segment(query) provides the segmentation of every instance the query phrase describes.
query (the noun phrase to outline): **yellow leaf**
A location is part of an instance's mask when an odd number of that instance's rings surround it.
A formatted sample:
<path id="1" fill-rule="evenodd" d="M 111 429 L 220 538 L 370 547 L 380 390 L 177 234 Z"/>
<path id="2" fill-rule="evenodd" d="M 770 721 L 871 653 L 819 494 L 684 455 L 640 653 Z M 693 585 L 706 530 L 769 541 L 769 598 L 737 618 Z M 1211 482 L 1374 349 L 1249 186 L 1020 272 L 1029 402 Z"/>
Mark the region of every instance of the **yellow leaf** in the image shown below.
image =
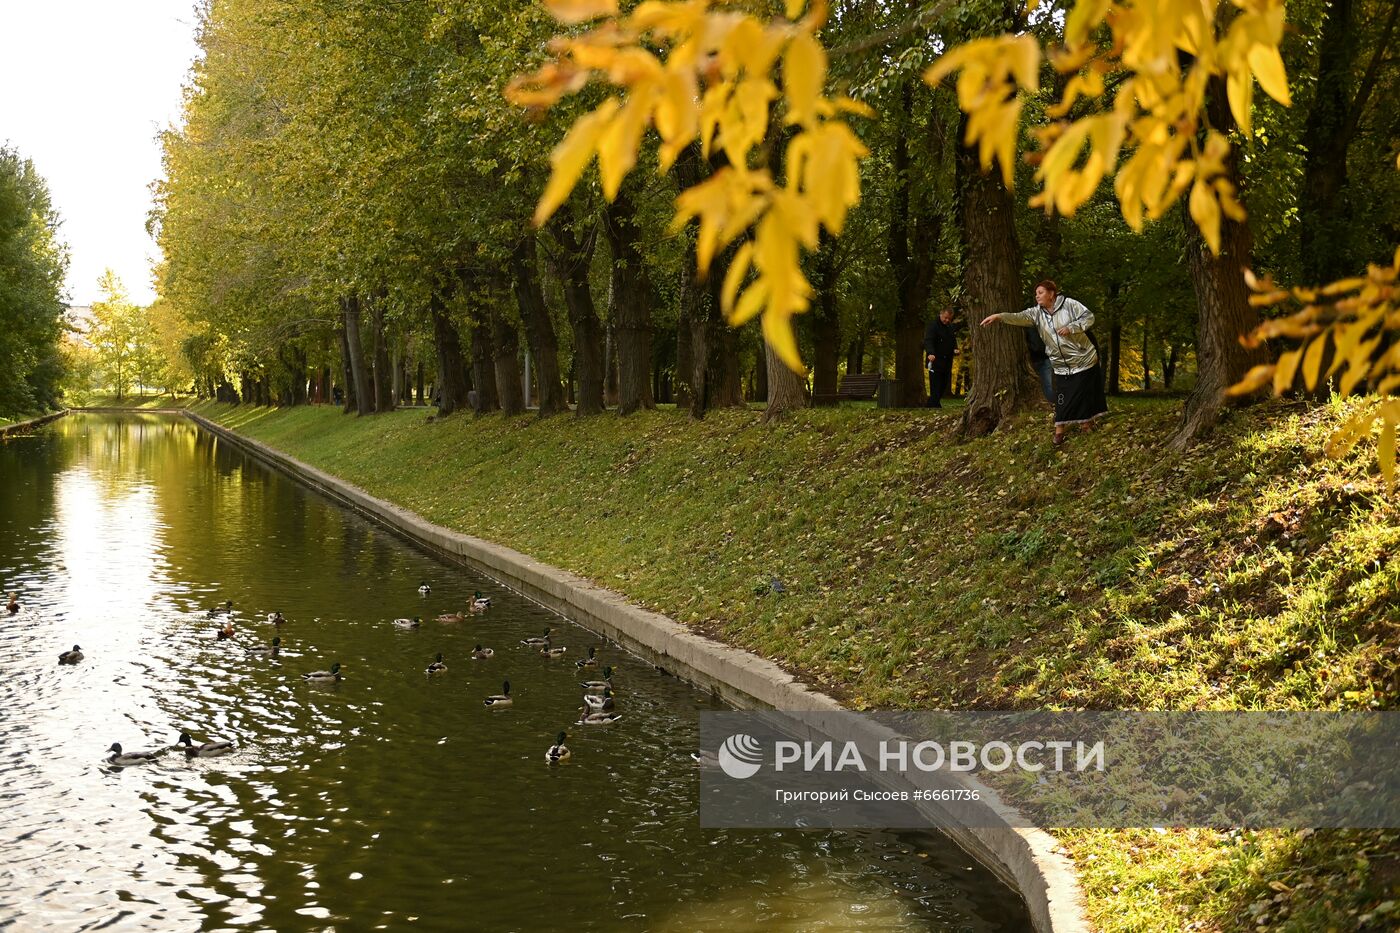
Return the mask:
<path id="1" fill-rule="evenodd" d="M 616 98 L 609 98 L 593 111 L 578 120 L 551 153 L 552 173 L 534 213 L 534 224 L 539 226 L 549 219 L 571 192 L 592 157 L 599 139 L 619 109 L 620 104 Z"/>
<path id="2" fill-rule="evenodd" d="M 1248 61 L 1262 89 L 1272 98 L 1285 106 L 1291 105 L 1285 66 L 1277 46 L 1271 45 L 1256 44 L 1249 50 Z"/>
<path id="3" fill-rule="evenodd" d="M 805 0 L 786 0 L 785 11 L 786 17 L 790 20 L 797 20 L 800 16 L 805 5 Z"/>
<path id="4" fill-rule="evenodd" d="M 635 164 L 637 153 L 647 121 L 647 110 L 643 98 L 634 94 L 610 122 L 599 138 L 597 144 L 599 167 L 604 196 L 610 202 L 615 198 L 623 179 Z"/>
<path id="5" fill-rule="evenodd" d="M 1374 422 L 1374 414 L 1366 412 L 1357 412 L 1335 432 L 1329 440 L 1327 451 L 1329 456 L 1338 459 L 1345 457 L 1365 435 L 1369 433 Z"/>
<path id="6" fill-rule="evenodd" d="M 1273 378 L 1273 389 L 1276 396 L 1285 391 L 1292 385 L 1302 354 L 1301 350 L 1295 350 L 1281 353 Z"/>
<path id="7" fill-rule="evenodd" d="M 1317 385 L 1325 346 L 1327 342 L 1328 333 L 1324 333 L 1313 340 L 1307 349 L 1303 364 L 1303 373 L 1305 384 L 1309 390 L 1315 389 Z"/>
<path id="8" fill-rule="evenodd" d="M 726 273 L 721 292 L 721 308 L 727 315 L 733 307 L 738 290 L 750 268 L 753 250 L 753 241 L 747 241 L 737 249 Z"/>
<path id="9" fill-rule="evenodd" d="M 788 45 L 783 56 L 783 90 L 788 103 L 787 122 L 805 124 L 815 119 L 817 102 L 820 97 L 825 80 L 827 64 L 825 51 L 812 35 L 802 32 L 795 36 Z"/>
<path id="10" fill-rule="evenodd" d="M 1242 133 L 1250 135 L 1252 122 L 1252 105 L 1253 83 L 1249 72 L 1241 67 L 1229 72 L 1226 83 L 1228 102 L 1232 113 Z"/>
<path id="11" fill-rule="evenodd" d="M 1226 389 L 1226 394 L 1233 396 L 1248 395 L 1254 393 L 1271 381 L 1275 368 L 1271 363 L 1252 367 L 1239 382 Z"/>
<path id="12" fill-rule="evenodd" d="M 806 370 L 802 363 L 791 323 L 790 317 L 770 312 L 764 315 L 762 322 L 762 330 L 765 340 L 782 362 L 794 372 L 805 375 Z"/>
<path id="13" fill-rule="evenodd" d="M 1387 486 L 1393 486 L 1395 470 L 1395 423 L 1387 419 L 1382 428 L 1377 447 L 1377 455 L 1381 471 Z"/>
<path id="14" fill-rule="evenodd" d="M 737 305 L 728 315 L 728 319 L 731 325 L 736 327 L 748 322 L 761 311 L 768 297 L 768 289 L 765 281 L 759 280 L 750 285 L 744 292 Z"/>
<path id="15" fill-rule="evenodd" d="M 1220 214 L 1219 207 L 1208 186 L 1198 179 L 1192 187 L 1189 202 L 1190 213 L 1212 253 L 1218 255 L 1220 251 Z"/>
<path id="16" fill-rule="evenodd" d="M 617 11 L 617 0 L 545 0 L 545 6 L 556 19 L 564 23 L 575 24 L 599 17 L 614 15 Z"/>

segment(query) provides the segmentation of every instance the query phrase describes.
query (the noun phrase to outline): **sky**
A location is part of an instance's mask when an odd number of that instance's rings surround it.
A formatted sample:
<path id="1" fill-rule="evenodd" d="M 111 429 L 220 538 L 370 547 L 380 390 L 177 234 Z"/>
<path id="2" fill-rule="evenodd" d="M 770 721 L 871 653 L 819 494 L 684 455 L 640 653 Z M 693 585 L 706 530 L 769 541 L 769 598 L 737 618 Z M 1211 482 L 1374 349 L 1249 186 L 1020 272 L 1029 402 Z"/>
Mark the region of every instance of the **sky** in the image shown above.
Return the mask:
<path id="1" fill-rule="evenodd" d="M 150 185 L 162 173 L 157 133 L 179 119 L 182 86 L 196 54 L 194 0 L 0 0 L 0 142 L 18 150 L 47 182 L 62 221 L 60 236 L 70 247 L 68 301 L 88 305 L 97 297 L 97 279 L 107 266 L 115 270 L 135 302 L 145 304 L 154 299 L 150 268 L 159 251 L 144 229 L 152 203 Z"/>

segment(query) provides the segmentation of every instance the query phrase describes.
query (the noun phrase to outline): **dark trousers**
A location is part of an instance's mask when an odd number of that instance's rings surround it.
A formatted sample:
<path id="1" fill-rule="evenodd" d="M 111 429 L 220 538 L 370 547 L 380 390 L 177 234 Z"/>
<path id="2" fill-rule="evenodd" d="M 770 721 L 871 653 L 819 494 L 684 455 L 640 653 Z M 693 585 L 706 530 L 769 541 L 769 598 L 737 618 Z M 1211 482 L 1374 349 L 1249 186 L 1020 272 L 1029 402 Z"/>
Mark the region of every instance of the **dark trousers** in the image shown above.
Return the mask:
<path id="1" fill-rule="evenodd" d="M 941 369 L 936 368 L 929 370 L 929 398 L 927 403 L 928 407 L 941 407 L 941 397 L 950 394 L 951 376 L 951 368 Z"/>

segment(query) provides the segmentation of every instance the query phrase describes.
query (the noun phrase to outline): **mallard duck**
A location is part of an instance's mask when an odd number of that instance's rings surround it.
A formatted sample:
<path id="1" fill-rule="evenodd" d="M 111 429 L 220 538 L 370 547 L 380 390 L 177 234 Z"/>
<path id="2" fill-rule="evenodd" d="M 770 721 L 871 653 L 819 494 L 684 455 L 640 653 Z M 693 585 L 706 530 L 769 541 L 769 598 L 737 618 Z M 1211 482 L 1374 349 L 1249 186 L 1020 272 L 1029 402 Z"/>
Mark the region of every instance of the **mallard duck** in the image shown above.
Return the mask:
<path id="1" fill-rule="evenodd" d="M 414 617 L 410 618 L 398 618 L 393 620 L 393 625 L 400 628 L 407 629 L 414 629 L 420 627 L 422 621 L 420 617 Z"/>
<path id="2" fill-rule="evenodd" d="M 445 613 L 437 616 L 437 621 L 444 623 L 462 622 L 467 617 L 465 613 L 459 611 L 452 613 Z"/>
<path id="3" fill-rule="evenodd" d="M 231 613 L 233 604 L 231 600 L 226 600 L 222 606 L 215 607 L 207 610 L 207 617 L 212 618 L 221 616 L 225 616 Z"/>
<path id="4" fill-rule="evenodd" d="M 546 760 L 550 765 L 566 762 L 571 758 L 571 751 L 564 743 L 567 737 L 567 733 L 562 731 L 557 736 L 556 743 L 549 748 L 546 753 Z"/>
<path id="5" fill-rule="evenodd" d="M 491 599 L 482 595 L 481 591 L 475 591 L 473 598 L 469 606 L 469 611 L 473 614 L 481 614 L 491 607 Z"/>
<path id="6" fill-rule="evenodd" d="M 268 646 L 249 647 L 244 649 L 246 654 L 270 657 L 278 657 L 280 650 L 280 636 L 274 638 Z"/>
<path id="7" fill-rule="evenodd" d="M 84 655 L 79 645 L 75 644 L 71 650 L 64 652 L 59 655 L 59 665 L 72 664 L 76 664 L 84 659 Z"/>
<path id="8" fill-rule="evenodd" d="M 576 666 L 581 669 L 595 667 L 598 662 L 596 658 L 596 647 L 590 646 L 588 650 L 588 656 L 576 662 Z"/>
<path id="9" fill-rule="evenodd" d="M 513 705 L 513 699 L 510 694 L 510 683 L 507 679 L 503 684 L 502 694 L 489 696 L 485 698 L 484 705 L 489 708 L 504 708 Z"/>
<path id="10" fill-rule="evenodd" d="M 580 682 L 580 684 L 587 692 L 594 693 L 601 692 L 606 689 L 610 689 L 612 684 L 612 668 L 606 665 L 603 670 L 603 679 Z"/>
<path id="11" fill-rule="evenodd" d="M 111 754 L 105 759 L 109 764 L 123 767 L 151 763 L 162 754 L 158 751 L 137 751 L 124 753 L 120 743 L 113 743 L 108 750 Z"/>
<path id="12" fill-rule="evenodd" d="M 580 708 L 580 714 L 579 725 L 608 725 L 617 722 L 622 718 L 621 714 L 613 712 L 589 711 L 585 708 Z"/>
<path id="13" fill-rule="evenodd" d="M 525 646 L 532 647 L 547 647 L 550 643 L 550 628 L 545 628 L 542 636 L 533 637 L 522 640 L 520 643 Z"/>
<path id="14" fill-rule="evenodd" d="M 268 614 L 267 618 L 267 622 L 279 627 L 286 623 L 283 614 L 279 611 L 275 611 Z"/>
<path id="15" fill-rule="evenodd" d="M 231 741 L 210 742 L 195 746 L 188 732 L 182 732 L 177 742 L 177 747 L 182 746 L 187 757 L 212 757 L 230 753 L 235 750 L 235 744 Z"/>
<path id="16" fill-rule="evenodd" d="M 471 657 L 476 660 L 483 660 L 492 658 L 494 655 L 494 650 L 490 648 L 483 648 L 479 643 L 473 651 Z"/>
<path id="17" fill-rule="evenodd" d="M 546 645 L 539 650 L 540 655 L 547 658 L 556 659 L 564 656 L 568 649 L 564 646 L 554 646 Z"/>
<path id="18" fill-rule="evenodd" d="M 20 605 L 17 599 L 17 592 L 8 592 L 7 610 L 10 615 L 19 613 Z"/>
<path id="19" fill-rule="evenodd" d="M 232 638 L 234 634 L 234 629 L 231 618 L 221 627 L 216 632 L 216 640 L 227 640 Z"/>
<path id="20" fill-rule="evenodd" d="M 586 708 L 592 711 L 605 712 L 612 712 L 615 707 L 615 701 L 610 687 L 606 686 L 602 689 L 601 694 L 585 693 L 583 699 Z"/>
<path id="21" fill-rule="evenodd" d="M 447 665 L 443 662 L 443 653 L 438 653 L 435 661 L 426 668 L 426 672 L 430 675 L 442 672 L 447 670 Z"/>
<path id="22" fill-rule="evenodd" d="M 341 666 L 339 662 L 334 663 L 329 671 L 316 671 L 302 674 L 303 678 L 310 682 L 339 682 L 342 678 L 340 671 Z"/>
<path id="23" fill-rule="evenodd" d="M 429 596 L 431 592 L 431 586 L 426 582 L 421 582 L 417 589 L 420 596 L 425 597 Z"/>

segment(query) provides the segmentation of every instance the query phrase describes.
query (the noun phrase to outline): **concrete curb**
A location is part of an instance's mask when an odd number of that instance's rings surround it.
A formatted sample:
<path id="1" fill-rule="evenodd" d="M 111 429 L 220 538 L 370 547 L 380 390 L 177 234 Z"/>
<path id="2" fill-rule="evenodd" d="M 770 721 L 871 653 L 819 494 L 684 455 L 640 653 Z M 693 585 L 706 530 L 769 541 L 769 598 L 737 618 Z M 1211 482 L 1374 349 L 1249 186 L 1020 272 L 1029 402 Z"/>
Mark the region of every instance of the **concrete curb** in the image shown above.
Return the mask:
<path id="1" fill-rule="evenodd" d="M 15 433 L 21 433 L 48 423 L 59 418 L 68 413 L 71 409 L 66 409 L 32 419 L 5 425 L 0 425 L 0 437 Z"/>
<path id="2" fill-rule="evenodd" d="M 188 410 L 179 412 L 244 452 L 383 525 L 448 560 L 471 567 L 558 614 L 617 643 L 669 672 L 709 691 L 737 708 L 840 712 L 845 709 L 832 698 L 801 683 L 776 664 L 745 651 L 710 640 L 663 615 L 631 605 L 621 595 L 511 549 L 429 523 L 412 512 L 375 497 L 353 485 Z M 1074 868 L 1050 835 L 1041 830 L 1008 828 L 942 828 L 946 836 L 1024 897 L 1036 929 L 1045 933 L 1087 933 L 1090 929 Z M 988 807 L 1009 810 L 988 790 Z"/>

